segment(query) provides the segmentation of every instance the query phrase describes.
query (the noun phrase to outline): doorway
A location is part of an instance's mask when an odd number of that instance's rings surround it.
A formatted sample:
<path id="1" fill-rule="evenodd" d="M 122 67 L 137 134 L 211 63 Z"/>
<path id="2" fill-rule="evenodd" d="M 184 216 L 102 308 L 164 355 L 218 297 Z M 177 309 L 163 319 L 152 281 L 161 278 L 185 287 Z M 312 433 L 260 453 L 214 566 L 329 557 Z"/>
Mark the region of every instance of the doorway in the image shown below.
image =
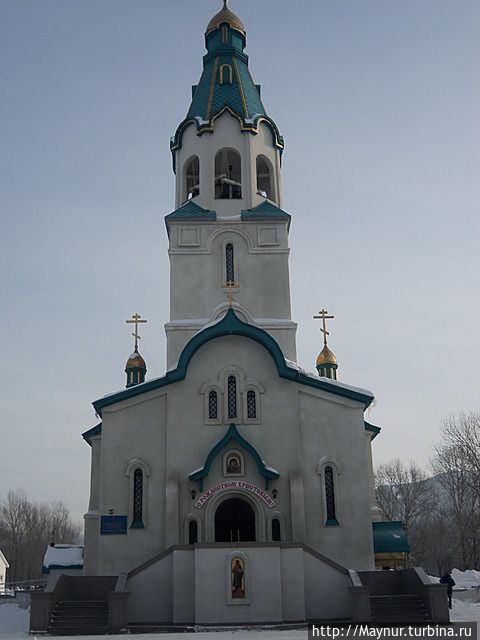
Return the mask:
<path id="1" fill-rule="evenodd" d="M 244 500 L 237 498 L 232 498 L 221 503 L 217 509 L 215 515 L 215 542 L 248 542 L 256 540 L 255 533 L 255 514 L 253 508 Z"/>

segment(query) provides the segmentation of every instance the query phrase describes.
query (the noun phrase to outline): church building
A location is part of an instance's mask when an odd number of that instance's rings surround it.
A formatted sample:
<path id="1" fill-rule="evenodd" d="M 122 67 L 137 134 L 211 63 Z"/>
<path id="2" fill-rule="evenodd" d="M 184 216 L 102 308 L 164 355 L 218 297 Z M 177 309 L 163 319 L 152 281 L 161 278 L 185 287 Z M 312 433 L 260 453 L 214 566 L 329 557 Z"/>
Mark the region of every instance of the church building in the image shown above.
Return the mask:
<path id="1" fill-rule="evenodd" d="M 309 373 L 296 363 L 296 325 L 291 316 L 289 266 L 289 230 L 293 218 L 283 209 L 281 172 L 284 141 L 277 124 L 263 106 L 261 89 L 249 72 L 244 25 L 224 1 L 224 7 L 209 21 L 205 36 L 206 49 L 200 81 L 192 89 L 191 105 L 171 140 L 175 186 L 175 210 L 165 217 L 170 263 L 170 319 L 165 325 L 167 348 L 166 375 L 148 380 L 146 363 L 138 350 L 137 335 L 143 318 L 133 315 L 135 350 L 126 363 L 126 389 L 98 398 L 92 405 L 102 422 L 82 434 L 91 449 L 90 505 L 85 516 L 84 576 L 115 578 L 113 596 L 124 603 L 119 624 L 192 625 L 301 622 L 306 620 L 361 619 L 358 602 L 370 593 L 357 576 L 375 569 L 372 522 L 380 520 L 375 502 L 371 446 L 380 429 L 365 421 L 364 413 L 374 399 L 371 392 L 339 381 L 336 358 L 327 345 L 326 310 L 318 314 L 323 324 L 324 345 L 316 362 L 317 373 Z M 398 552 L 408 550 L 397 543 L 401 535 L 393 525 Z"/>

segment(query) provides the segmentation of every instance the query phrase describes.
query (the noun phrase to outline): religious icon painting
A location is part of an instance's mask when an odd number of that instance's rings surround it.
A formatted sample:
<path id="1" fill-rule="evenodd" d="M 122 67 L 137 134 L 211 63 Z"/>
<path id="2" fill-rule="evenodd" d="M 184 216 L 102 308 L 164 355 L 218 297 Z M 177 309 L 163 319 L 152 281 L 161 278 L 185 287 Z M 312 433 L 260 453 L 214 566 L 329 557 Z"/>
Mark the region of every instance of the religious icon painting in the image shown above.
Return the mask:
<path id="1" fill-rule="evenodd" d="M 243 558 L 236 557 L 231 560 L 231 595 L 232 599 L 245 599 L 246 595 L 245 584 L 245 564 Z"/>
<path id="2" fill-rule="evenodd" d="M 244 464 L 243 455 L 238 451 L 230 451 L 225 454 L 223 462 L 224 462 L 224 476 L 244 476 Z"/>

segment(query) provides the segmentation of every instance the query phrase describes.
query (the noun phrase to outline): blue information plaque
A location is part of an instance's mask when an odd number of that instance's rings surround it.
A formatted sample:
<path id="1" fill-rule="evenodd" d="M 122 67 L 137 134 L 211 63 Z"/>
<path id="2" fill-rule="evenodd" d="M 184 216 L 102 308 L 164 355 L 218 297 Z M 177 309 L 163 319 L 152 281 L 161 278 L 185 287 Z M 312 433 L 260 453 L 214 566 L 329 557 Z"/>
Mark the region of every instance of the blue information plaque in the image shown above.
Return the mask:
<path id="1" fill-rule="evenodd" d="M 101 516 L 101 529 L 100 533 L 103 535 L 118 535 L 127 534 L 127 516 L 112 516 Z"/>

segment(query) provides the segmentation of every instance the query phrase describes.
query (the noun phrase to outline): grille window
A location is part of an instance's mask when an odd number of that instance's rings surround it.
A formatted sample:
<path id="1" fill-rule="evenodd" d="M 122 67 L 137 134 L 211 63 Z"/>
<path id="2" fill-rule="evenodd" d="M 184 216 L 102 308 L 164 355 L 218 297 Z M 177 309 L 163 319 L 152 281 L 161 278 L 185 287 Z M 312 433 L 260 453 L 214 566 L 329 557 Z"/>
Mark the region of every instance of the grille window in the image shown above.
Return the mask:
<path id="1" fill-rule="evenodd" d="M 136 469 L 134 473 L 133 510 L 133 520 L 136 522 L 141 522 L 143 515 L 143 473 L 141 469 Z"/>
<path id="2" fill-rule="evenodd" d="M 256 419 L 257 415 L 256 400 L 256 394 L 254 390 L 249 390 L 247 394 L 247 419 Z"/>
<path id="3" fill-rule="evenodd" d="M 226 283 L 235 283 L 234 260 L 234 250 L 232 244 L 227 244 L 225 253 L 226 265 Z"/>
<path id="4" fill-rule="evenodd" d="M 334 483 L 333 471 L 332 467 L 328 466 L 324 470 L 325 486 L 326 502 L 327 516 L 327 520 L 336 520 L 335 498 Z"/>
<path id="5" fill-rule="evenodd" d="M 209 391 L 208 405 L 209 419 L 218 419 L 218 395 L 216 391 Z"/>
<path id="6" fill-rule="evenodd" d="M 229 376 L 228 381 L 227 388 L 228 386 L 227 392 L 228 414 L 228 418 L 237 418 L 237 403 L 236 378 L 233 376 Z"/>

